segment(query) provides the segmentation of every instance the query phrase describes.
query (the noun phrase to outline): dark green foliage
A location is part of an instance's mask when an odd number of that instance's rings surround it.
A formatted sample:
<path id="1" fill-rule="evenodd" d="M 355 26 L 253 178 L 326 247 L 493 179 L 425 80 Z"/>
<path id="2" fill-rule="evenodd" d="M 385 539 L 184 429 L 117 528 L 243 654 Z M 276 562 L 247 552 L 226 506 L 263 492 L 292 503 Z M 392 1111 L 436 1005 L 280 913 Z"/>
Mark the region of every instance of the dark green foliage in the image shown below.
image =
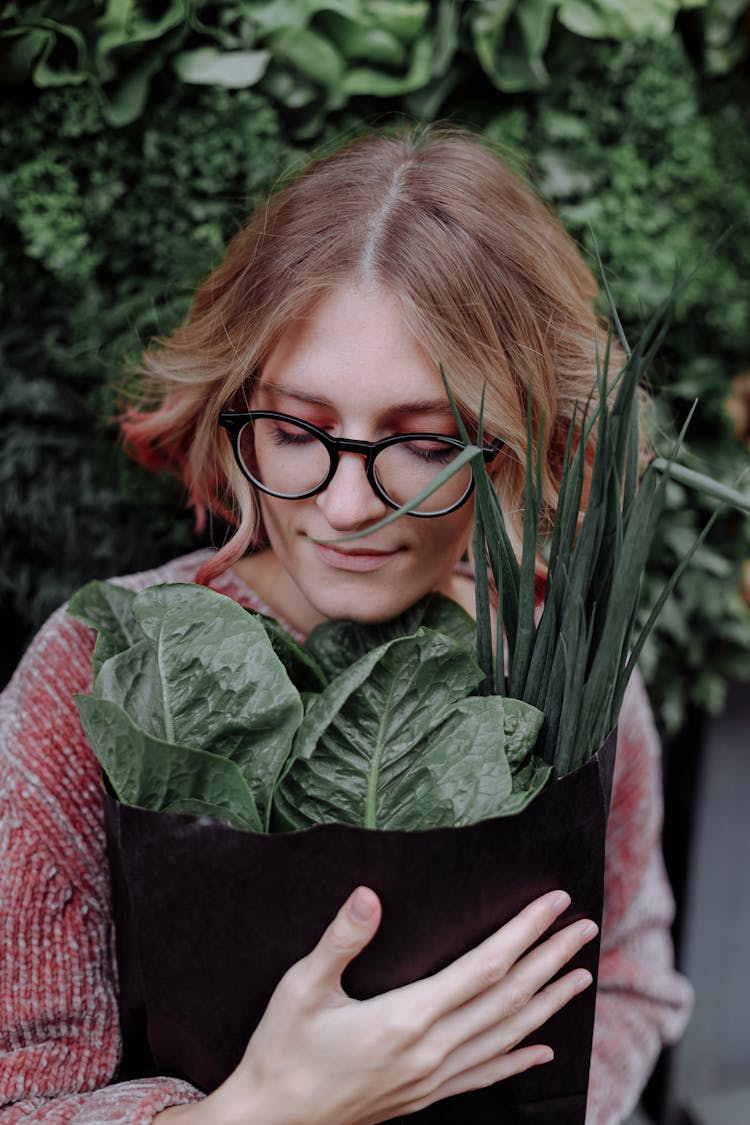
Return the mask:
<path id="1" fill-rule="evenodd" d="M 0 407 L 5 421 L 0 449 L 0 565 L 3 621 L 26 640 L 47 614 L 86 579 L 151 566 L 195 545 L 180 489 L 170 479 L 147 479 L 118 449 L 115 428 L 107 421 L 116 411 L 126 358 L 137 354 L 148 337 L 171 329 L 185 313 L 193 288 L 220 258 L 225 241 L 295 156 L 268 104 L 252 92 L 217 89 L 171 91 L 133 127 L 114 131 L 105 125 L 96 99 L 88 88 L 47 91 L 30 103 L 21 93 L 5 100 L 0 111 L 0 239 L 8 251 L 0 277 L 2 305 Z"/>
<path id="2" fill-rule="evenodd" d="M 409 112 L 434 116 L 465 71 L 484 74 L 495 89 L 509 93 L 544 89 L 561 58 L 580 55 L 593 40 L 627 41 L 669 37 L 682 17 L 682 31 L 707 73 L 724 73 L 741 60 L 746 50 L 741 30 L 744 0 L 725 0 L 704 7 L 693 0 L 664 0 L 625 4 L 601 0 L 416 0 L 308 0 L 304 4 L 266 0 L 169 0 L 156 10 L 144 0 L 30 0 L 3 4 L 4 38 L 0 45 L 0 81 L 13 84 L 32 82 L 39 88 L 84 86 L 95 95 L 107 122 L 117 128 L 134 122 L 154 98 L 159 76 L 170 73 L 180 83 L 247 89 L 253 87 L 282 108 L 300 136 L 316 136 L 328 115 L 358 95 L 404 99 Z"/>

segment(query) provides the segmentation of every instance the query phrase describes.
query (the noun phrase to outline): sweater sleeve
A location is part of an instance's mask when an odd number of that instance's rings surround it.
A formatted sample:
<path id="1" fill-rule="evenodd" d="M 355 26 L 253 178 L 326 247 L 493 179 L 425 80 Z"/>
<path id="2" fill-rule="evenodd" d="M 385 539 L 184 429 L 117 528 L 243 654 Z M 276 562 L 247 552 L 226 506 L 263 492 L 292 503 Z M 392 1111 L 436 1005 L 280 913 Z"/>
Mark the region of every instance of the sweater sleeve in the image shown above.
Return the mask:
<path id="1" fill-rule="evenodd" d="M 93 634 L 59 610 L 39 633 L 0 699 L 0 1032 L 0 1116 L 3 1125 L 43 1121 L 49 1125 L 146 1125 L 160 1109 L 201 1098 L 201 1094 L 184 1082 L 164 1077 L 113 1084 L 121 1050 L 109 888 L 97 765 L 83 735 L 71 693 L 90 690 L 90 662 Z"/>
<path id="2" fill-rule="evenodd" d="M 605 873 L 605 902 L 591 1072 L 586 1125 L 618 1125 L 633 1111 L 663 1045 L 676 1040 L 684 1029 L 692 1004 L 692 991 L 687 981 L 675 972 L 669 928 L 673 917 L 673 902 L 661 855 L 662 808 L 660 766 L 661 747 L 642 682 L 636 673 L 628 686 L 619 720 L 617 757 L 607 838 Z"/>

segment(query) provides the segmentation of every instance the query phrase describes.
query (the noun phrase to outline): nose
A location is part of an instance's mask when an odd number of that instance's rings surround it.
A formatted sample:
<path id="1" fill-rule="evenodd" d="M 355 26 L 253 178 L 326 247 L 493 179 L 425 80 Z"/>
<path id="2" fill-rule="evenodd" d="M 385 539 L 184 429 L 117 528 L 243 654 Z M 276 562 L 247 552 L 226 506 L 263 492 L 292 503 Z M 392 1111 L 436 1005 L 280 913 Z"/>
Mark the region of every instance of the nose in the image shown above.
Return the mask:
<path id="1" fill-rule="evenodd" d="M 339 454 L 339 461 L 335 475 L 325 490 L 317 495 L 316 502 L 331 528 L 344 532 L 356 530 L 365 527 L 386 515 L 391 510 L 373 490 L 367 477 L 364 456 L 359 453 L 346 452 Z"/>

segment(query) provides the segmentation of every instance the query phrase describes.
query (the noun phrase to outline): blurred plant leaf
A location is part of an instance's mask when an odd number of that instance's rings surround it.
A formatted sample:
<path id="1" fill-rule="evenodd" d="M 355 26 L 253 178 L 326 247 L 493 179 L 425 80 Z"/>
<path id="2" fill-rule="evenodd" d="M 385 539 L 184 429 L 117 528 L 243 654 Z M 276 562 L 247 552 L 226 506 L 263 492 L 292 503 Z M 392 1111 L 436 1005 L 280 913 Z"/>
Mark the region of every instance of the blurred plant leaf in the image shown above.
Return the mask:
<path id="1" fill-rule="evenodd" d="M 178 78 L 184 82 L 203 85 L 216 85 L 228 88 L 245 88 L 255 85 L 265 75 L 271 56 L 270 51 L 243 51 L 223 52 L 218 48 L 207 46 L 175 55 L 172 64 Z"/>
<path id="2" fill-rule="evenodd" d="M 559 21 L 569 30 L 585 38 L 598 38 L 627 39 L 639 36 L 666 36 L 672 31 L 677 13 L 681 8 L 700 6 L 693 0 L 687 4 L 678 0 L 561 0 L 558 12 Z"/>
<path id="3" fill-rule="evenodd" d="M 557 0 L 473 0 L 467 14 L 476 55 L 485 73 L 499 90 L 508 93 L 540 88 L 547 82 L 548 74 L 543 61 L 543 54 L 548 44 L 551 26 Z"/>

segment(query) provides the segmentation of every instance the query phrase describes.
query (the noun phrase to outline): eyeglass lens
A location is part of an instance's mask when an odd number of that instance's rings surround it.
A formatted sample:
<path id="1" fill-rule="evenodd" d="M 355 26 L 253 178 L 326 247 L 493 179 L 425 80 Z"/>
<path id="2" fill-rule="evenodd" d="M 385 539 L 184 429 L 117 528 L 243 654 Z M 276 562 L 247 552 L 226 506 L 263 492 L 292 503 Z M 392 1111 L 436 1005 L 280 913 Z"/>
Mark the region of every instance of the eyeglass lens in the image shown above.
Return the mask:
<path id="1" fill-rule="evenodd" d="M 254 481 L 278 496 L 291 499 L 313 492 L 329 475 L 331 462 L 328 449 L 316 436 L 291 422 L 278 419 L 259 418 L 245 424 L 239 435 L 238 450 L 245 470 Z M 438 440 L 409 440 L 381 448 L 375 459 L 374 470 L 379 486 L 392 502 L 398 506 L 410 500 L 460 454 L 460 448 Z M 462 502 L 471 485 L 471 468 L 467 465 L 427 499 L 415 510 L 426 513 L 443 511 Z"/>

